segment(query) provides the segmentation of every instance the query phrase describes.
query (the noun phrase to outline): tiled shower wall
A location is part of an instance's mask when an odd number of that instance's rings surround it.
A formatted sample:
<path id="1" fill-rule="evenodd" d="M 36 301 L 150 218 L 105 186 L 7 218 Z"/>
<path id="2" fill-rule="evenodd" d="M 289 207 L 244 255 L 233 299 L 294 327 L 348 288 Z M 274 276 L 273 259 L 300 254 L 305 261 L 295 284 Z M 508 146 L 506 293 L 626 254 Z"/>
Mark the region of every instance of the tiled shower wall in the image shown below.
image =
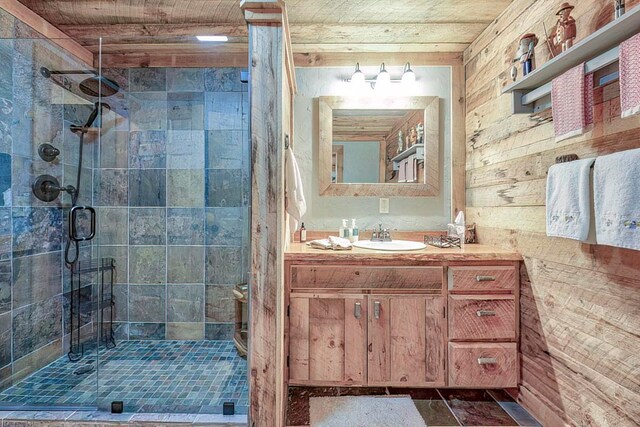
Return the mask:
<path id="1" fill-rule="evenodd" d="M 99 240 L 102 256 L 115 257 L 118 267 L 115 301 L 118 339 L 229 339 L 233 336 L 234 314 L 233 286 L 246 280 L 248 265 L 249 163 L 248 108 L 247 86 L 240 82 L 240 68 L 197 69 L 193 68 L 143 68 L 126 70 L 105 69 L 104 74 L 119 83 L 126 95 L 126 114 L 106 114 L 104 121 L 95 200 L 99 210 Z"/>
<path id="2" fill-rule="evenodd" d="M 85 121 L 92 106 L 71 104 L 82 101 L 65 95 L 63 90 L 39 74 L 40 66 L 52 69 L 84 68 L 57 47 L 11 16 L 0 10 L 0 362 L 0 390 L 67 352 L 63 331 L 69 331 L 68 312 L 69 282 L 63 259 L 65 212 L 70 200 L 66 197 L 47 204 L 38 200 L 31 194 L 31 184 L 39 174 L 50 174 L 64 184 L 75 184 L 78 155 L 78 137 L 69 131 L 70 124 Z M 96 144 L 88 138 L 85 147 L 85 160 L 80 201 L 91 202 L 93 149 Z M 44 162 L 37 154 L 38 145 L 47 142 L 62 150 L 60 156 L 52 163 Z M 85 321 L 88 327 L 92 327 L 90 315 Z"/>

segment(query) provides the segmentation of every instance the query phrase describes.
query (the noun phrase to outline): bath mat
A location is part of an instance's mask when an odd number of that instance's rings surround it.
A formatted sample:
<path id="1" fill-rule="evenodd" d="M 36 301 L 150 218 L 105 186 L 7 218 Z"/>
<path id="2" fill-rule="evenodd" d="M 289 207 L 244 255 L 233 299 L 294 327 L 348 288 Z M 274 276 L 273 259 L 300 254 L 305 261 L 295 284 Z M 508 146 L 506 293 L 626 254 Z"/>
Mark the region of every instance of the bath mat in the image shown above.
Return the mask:
<path id="1" fill-rule="evenodd" d="M 310 427 L 317 427 L 427 427 L 410 396 L 344 396 L 340 397 L 310 397 Z"/>
<path id="2" fill-rule="evenodd" d="M 622 117 L 624 118 L 640 113 L 640 34 L 638 34 L 620 44 L 620 59 L 619 63 L 620 75 L 620 93 Z"/>

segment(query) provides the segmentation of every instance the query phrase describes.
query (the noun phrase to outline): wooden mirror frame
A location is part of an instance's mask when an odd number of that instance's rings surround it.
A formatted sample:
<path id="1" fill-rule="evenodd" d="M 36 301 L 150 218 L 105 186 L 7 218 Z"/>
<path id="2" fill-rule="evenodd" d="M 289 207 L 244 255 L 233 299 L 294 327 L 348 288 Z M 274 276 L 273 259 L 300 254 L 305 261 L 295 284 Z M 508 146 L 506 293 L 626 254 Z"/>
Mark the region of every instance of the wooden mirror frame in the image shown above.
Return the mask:
<path id="1" fill-rule="evenodd" d="M 319 144 L 318 171 L 319 191 L 321 196 L 361 196 L 384 197 L 415 197 L 419 196 L 428 197 L 439 195 L 440 185 L 439 151 L 440 147 L 440 135 L 439 98 L 423 96 L 409 97 L 377 98 L 366 98 L 326 96 L 319 98 Z M 425 183 L 376 183 L 366 184 L 332 183 L 331 179 L 333 135 L 333 111 L 336 109 L 384 110 L 389 109 L 424 110 L 425 178 Z"/>

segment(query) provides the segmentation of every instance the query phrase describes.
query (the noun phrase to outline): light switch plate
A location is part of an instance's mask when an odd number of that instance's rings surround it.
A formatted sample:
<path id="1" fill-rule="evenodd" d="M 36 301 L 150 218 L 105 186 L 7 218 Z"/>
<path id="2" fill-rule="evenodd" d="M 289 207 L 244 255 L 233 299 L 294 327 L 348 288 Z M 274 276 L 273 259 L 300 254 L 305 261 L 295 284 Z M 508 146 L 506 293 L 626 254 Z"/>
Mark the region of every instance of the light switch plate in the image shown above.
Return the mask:
<path id="1" fill-rule="evenodd" d="M 389 199 L 387 198 L 380 198 L 379 201 L 379 213 L 384 214 L 388 214 L 389 212 Z"/>

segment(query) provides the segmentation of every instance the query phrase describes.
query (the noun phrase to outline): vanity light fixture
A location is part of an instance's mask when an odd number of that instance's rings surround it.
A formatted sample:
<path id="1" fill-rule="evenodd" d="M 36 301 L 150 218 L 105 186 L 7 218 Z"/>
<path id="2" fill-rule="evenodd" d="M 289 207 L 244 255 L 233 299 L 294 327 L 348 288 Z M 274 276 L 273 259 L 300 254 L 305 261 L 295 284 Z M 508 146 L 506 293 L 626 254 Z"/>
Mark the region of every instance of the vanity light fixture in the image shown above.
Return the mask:
<path id="1" fill-rule="evenodd" d="M 196 36 L 196 37 L 199 41 L 210 42 L 227 42 L 229 37 L 225 36 L 207 35 L 199 35 L 201 36 Z"/>
<path id="2" fill-rule="evenodd" d="M 381 92 L 389 89 L 392 84 L 400 83 L 404 86 L 408 86 L 412 84 L 416 81 L 416 76 L 408 61 L 404 67 L 401 79 L 392 79 L 389 72 L 386 69 L 385 63 L 381 63 L 378 74 L 375 79 L 367 79 L 365 75 L 360 68 L 360 64 L 356 62 L 355 70 L 350 79 L 347 79 L 343 81 L 351 83 L 354 88 L 363 87 L 365 83 L 369 83 L 370 87 L 376 91 Z"/>

